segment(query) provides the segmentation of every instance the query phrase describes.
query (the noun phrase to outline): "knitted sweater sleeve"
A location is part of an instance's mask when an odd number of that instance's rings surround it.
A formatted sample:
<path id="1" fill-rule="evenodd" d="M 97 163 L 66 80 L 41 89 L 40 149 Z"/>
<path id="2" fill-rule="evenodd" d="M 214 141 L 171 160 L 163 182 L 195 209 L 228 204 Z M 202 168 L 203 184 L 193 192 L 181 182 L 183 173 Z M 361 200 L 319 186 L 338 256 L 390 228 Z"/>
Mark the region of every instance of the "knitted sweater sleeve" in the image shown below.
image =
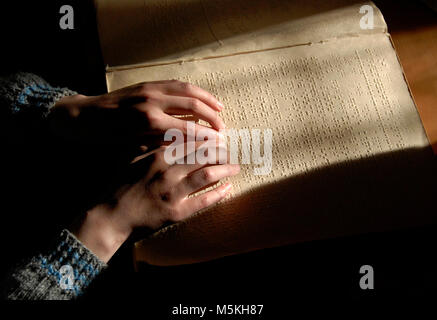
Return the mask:
<path id="1" fill-rule="evenodd" d="M 72 234 L 67 230 L 63 230 L 50 248 L 24 261 L 14 268 L 2 282 L 1 287 L 3 298 L 15 300 L 68 299 L 74 299 L 87 289 L 90 284 L 101 271 L 106 268 L 106 264 L 101 261 Z M 77 94 L 75 92 L 66 88 L 53 87 L 40 77 L 30 73 L 17 73 L 6 77 L 0 77 L 0 105 L 7 108 L 6 112 L 12 115 L 30 112 L 43 118 L 47 116 L 50 110 L 61 97 Z"/>
<path id="2" fill-rule="evenodd" d="M 67 96 L 76 94 L 78 93 L 67 88 L 53 87 L 43 79 L 36 75 L 31 73 L 20 72 L 6 77 L 0 77 L 0 100 L 1 104 L 7 106 L 12 114 L 15 114 L 28 111 L 37 112 L 43 117 L 47 116 L 51 107 L 61 98 Z"/>
<path id="3" fill-rule="evenodd" d="M 40 254 L 29 259 L 14 269 L 12 273 L 8 275 L 3 284 L 3 294 L 6 299 L 15 300 L 61 300 L 74 299 L 82 294 L 101 271 L 105 269 L 108 265 L 101 261 L 72 234 L 67 230 L 63 230 L 50 249 Z"/>

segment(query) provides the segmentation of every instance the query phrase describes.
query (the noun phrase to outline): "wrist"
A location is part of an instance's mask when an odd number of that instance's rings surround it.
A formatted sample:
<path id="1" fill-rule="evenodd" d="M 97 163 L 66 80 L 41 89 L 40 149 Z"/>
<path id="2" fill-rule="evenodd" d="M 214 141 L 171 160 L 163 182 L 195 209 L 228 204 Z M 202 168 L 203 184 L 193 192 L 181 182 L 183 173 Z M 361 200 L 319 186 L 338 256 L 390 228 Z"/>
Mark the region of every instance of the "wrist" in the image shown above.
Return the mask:
<path id="1" fill-rule="evenodd" d="M 81 108 L 85 105 L 89 97 L 86 96 L 81 94 L 76 94 L 74 95 L 64 96 L 56 102 L 51 111 L 57 111 L 62 110 L 67 113 L 69 117 L 76 118 L 80 114 Z"/>
<path id="2" fill-rule="evenodd" d="M 108 205 L 104 205 L 102 204 L 95 207 L 87 212 L 83 220 L 73 232 L 77 238 L 101 260 L 105 262 L 109 261 L 110 259 L 131 234 L 132 229 L 119 221 L 118 216 Z"/>

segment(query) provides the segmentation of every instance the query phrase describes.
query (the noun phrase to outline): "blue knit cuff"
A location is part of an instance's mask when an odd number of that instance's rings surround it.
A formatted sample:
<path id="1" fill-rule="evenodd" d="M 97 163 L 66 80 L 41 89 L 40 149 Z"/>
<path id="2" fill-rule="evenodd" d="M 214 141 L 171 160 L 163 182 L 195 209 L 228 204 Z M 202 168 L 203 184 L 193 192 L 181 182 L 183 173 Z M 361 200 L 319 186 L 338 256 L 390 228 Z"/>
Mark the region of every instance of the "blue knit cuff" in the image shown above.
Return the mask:
<path id="1" fill-rule="evenodd" d="M 47 255 L 40 255 L 38 259 L 41 267 L 48 275 L 53 277 L 56 283 L 64 293 L 76 297 L 82 294 L 84 290 L 107 265 L 101 261 L 88 249 L 72 234 L 67 230 L 63 230 L 57 242 L 57 247 Z"/>
<path id="2" fill-rule="evenodd" d="M 0 98 L 4 104 L 10 108 L 11 113 L 15 114 L 20 112 L 37 110 L 43 117 L 47 116 L 51 107 L 54 106 L 57 101 L 63 97 L 76 94 L 78 93 L 67 88 L 53 87 L 43 79 L 36 75 L 29 73 L 18 73 L 4 78 L 0 78 Z"/>
<path id="3" fill-rule="evenodd" d="M 51 249 L 45 252 L 24 261 L 14 269 L 12 273 L 8 275 L 1 286 L 3 296 L 8 299 L 15 300 L 66 300 L 73 299 L 82 294 L 85 290 L 101 271 L 107 267 L 105 263 L 101 261 L 72 234 L 68 230 L 63 230 Z"/>

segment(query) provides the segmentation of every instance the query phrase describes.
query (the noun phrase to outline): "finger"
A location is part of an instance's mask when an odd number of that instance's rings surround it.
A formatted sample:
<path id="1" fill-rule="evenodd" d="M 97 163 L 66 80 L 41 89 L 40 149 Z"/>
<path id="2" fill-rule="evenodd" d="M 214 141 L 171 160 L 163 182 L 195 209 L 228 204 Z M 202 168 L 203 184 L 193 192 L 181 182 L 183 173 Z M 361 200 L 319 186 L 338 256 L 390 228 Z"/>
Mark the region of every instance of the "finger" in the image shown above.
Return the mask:
<path id="1" fill-rule="evenodd" d="M 134 158 L 130 165 L 131 172 L 132 172 L 138 176 L 144 177 L 147 180 L 156 175 L 156 174 L 160 174 L 168 170 L 171 165 L 166 161 L 165 156 L 165 152 L 168 147 L 166 146 L 162 146 L 154 150 L 149 151 L 141 155 Z"/>
<path id="2" fill-rule="evenodd" d="M 164 141 L 164 134 L 160 133 L 161 134 L 147 134 L 139 136 L 135 141 L 137 142 L 137 145 L 139 145 L 143 152 L 142 153 L 157 149 L 161 146 L 168 145 L 172 143 L 171 141 Z"/>
<path id="3" fill-rule="evenodd" d="M 198 163 L 194 163 L 196 160 L 196 153 L 200 150 L 216 150 L 215 141 L 193 141 L 192 152 L 187 142 L 181 146 L 183 152 L 182 157 L 174 160 L 172 149 L 167 146 L 162 146 L 155 150 L 149 151 L 140 156 L 136 157 L 131 163 L 133 170 L 132 172 L 140 173 L 141 172 L 145 173 L 143 168 L 147 168 L 148 172 L 145 176 L 146 180 L 151 178 L 163 176 L 166 182 L 171 181 L 171 185 L 179 185 L 186 175 L 210 163 L 220 163 L 215 161 L 221 157 L 222 161 L 227 161 L 229 157 L 226 149 L 217 152 L 211 152 L 207 153 L 207 160 L 209 161 L 202 164 Z M 174 193 L 181 199 L 187 195 L 182 192 L 177 192 L 178 188 L 174 188 L 176 192 Z M 193 154 L 194 164 L 188 164 L 188 156 Z M 216 169 L 212 169 L 209 177 L 212 177 L 215 173 Z M 220 180 L 222 175 L 223 174 L 219 172 L 217 175 Z M 237 174 L 239 170 L 238 164 L 235 170 Z M 174 164 L 175 161 L 184 164 Z M 212 181 L 216 182 L 217 180 Z"/>
<path id="4" fill-rule="evenodd" d="M 226 144 L 220 141 L 210 140 L 212 141 L 193 141 L 185 143 L 180 143 L 174 142 L 169 146 L 165 155 L 165 159 L 169 165 L 171 165 L 172 174 L 181 177 L 185 176 L 191 172 L 196 170 L 207 164 L 221 164 L 229 162 L 230 156 Z"/>
<path id="5" fill-rule="evenodd" d="M 192 152 L 188 152 L 185 150 L 187 154 L 185 157 L 174 160 L 168 159 L 171 166 L 169 170 L 173 176 L 179 177 L 181 180 L 195 171 L 209 165 L 213 165 L 224 164 L 229 163 L 230 156 L 227 150 L 226 146 L 222 146 L 218 147 L 212 143 L 208 145 L 211 142 L 206 142 L 202 141 L 203 146 L 202 144 L 199 148 L 199 142 L 197 142 L 196 150 Z M 191 149 L 195 149 L 192 146 Z"/>
<path id="6" fill-rule="evenodd" d="M 231 191 L 232 186 L 229 182 L 225 184 L 220 186 L 210 191 L 204 193 L 195 197 L 188 198 L 184 200 L 183 205 L 182 213 L 180 218 L 184 219 L 188 217 L 194 213 L 198 211 L 206 208 L 220 201 L 226 197 Z"/>
<path id="7" fill-rule="evenodd" d="M 137 162 L 142 160 L 151 155 L 155 152 L 156 152 L 156 148 L 155 150 L 151 150 L 149 149 L 145 146 L 141 146 L 142 153 L 136 156 L 130 163 L 131 164 L 135 164 Z"/>
<path id="8" fill-rule="evenodd" d="M 218 113 L 209 107 L 203 102 L 197 98 L 176 96 L 164 95 L 162 99 L 164 104 L 164 111 L 168 114 L 174 114 L 178 115 L 183 114 L 191 114 L 196 116 L 201 119 L 206 121 L 213 127 L 219 130 L 225 128 L 225 125 L 223 121 L 219 116 Z"/>
<path id="9" fill-rule="evenodd" d="M 189 148 L 185 139 L 179 143 L 183 145 L 183 156 L 180 158 L 176 158 L 175 161 L 169 164 L 173 165 L 176 161 L 179 163 L 190 164 L 188 153 L 194 153 L 190 156 L 195 160 L 201 156 L 204 160 L 202 165 L 206 163 L 210 164 L 219 163 L 221 164 L 229 162 L 230 157 L 225 140 L 203 140 L 193 141 Z M 146 157 L 147 156 L 156 152 L 165 152 L 166 148 L 171 144 L 175 146 L 175 147 L 179 145 L 176 141 L 164 141 L 163 136 L 157 136 L 152 138 L 152 142 L 148 140 L 148 145 L 139 145 L 137 156 L 130 162 L 133 163 Z M 190 172 L 200 167 L 196 167 L 189 171 Z M 201 152 L 201 155 L 196 157 L 196 154 Z M 207 152 L 210 150 L 216 152 Z"/>
<path id="10" fill-rule="evenodd" d="M 189 184 L 186 180 L 188 175 L 192 174 L 198 170 L 205 167 L 214 166 L 198 173 L 192 179 L 199 184 L 199 189 L 208 184 L 214 183 L 221 179 L 221 178 L 237 174 L 240 169 L 238 165 L 231 166 L 228 168 L 230 172 L 227 173 L 225 169 L 215 168 L 217 167 L 212 165 L 227 164 L 230 158 L 226 145 L 219 142 L 218 147 L 215 141 L 197 141 L 191 146 L 187 143 L 179 147 L 184 147 L 185 156 L 177 158 L 172 154 L 168 152 L 166 160 L 170 165 L 167 171 L 168 175 L 172 177 L 177 185 L 174 189 L 179 198 L 184 198 L 189 193 L 193 191 L 185 187 Z M 203 174 L 203 180 L 199 177 Z M 168 150 L 167 151 L 171 150 L 171 146 Z M 205 182 L 200 183 L 201 180 Z"/>
<path id="11" fill-rule="evenodd" d="M 169 95 L 174 95 L 186 97 L 190 97 L 198 99 L 214 110 L 219 111 L 223 110 L 223 104 L 218 101 L 212 94 L 205 90 L 189 83 L 176 80 L 166 82 L 162 83 L 155 84 L 160 87 L 162 93 Z"/>
<path id="12" fill-rule="evenodd" d="M 192 122 L 187 121 L 171 116 L 172 115 L 163 114 L 161 120 L 157 122 L 154 128 L 158 131 L 165 132 L 170 129 L 176 129 L 182 132 L 184 136 L 195 140 L 199 136 L 207 136 L 216 139 L 223 139 L 219 132 L 211 128 Z"/>
<path id="13" fill-rule="evenodd" d="M 179 193 L 184 196 L 187 196 L 217 182 L 222 179 L 233 176 L 237 175 L 240 171 L 240 166 L 237 164 L 223 164 L 219 165 L 205 166 L 198 170 L 193 172 L 185 177 L 177 187 Z"/>

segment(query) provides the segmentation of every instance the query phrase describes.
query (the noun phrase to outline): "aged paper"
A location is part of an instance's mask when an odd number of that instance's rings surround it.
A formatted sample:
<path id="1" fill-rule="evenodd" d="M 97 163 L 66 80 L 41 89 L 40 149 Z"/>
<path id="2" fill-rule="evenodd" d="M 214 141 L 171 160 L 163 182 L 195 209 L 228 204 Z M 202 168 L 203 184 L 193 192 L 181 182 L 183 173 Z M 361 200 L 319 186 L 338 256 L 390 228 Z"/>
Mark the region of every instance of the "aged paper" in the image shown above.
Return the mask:
<path id="1" fill-rule="evenodd" d="M 101 46 L 104 59 L 110 70 L 143 65 L 172 62 L 258 50 L 284 46 L 307 44 L 333 38 L 351 35 L 380 33 L 386 31 L 386 24 L 380 12 L 371 2 L 352 0 L 297 0 L 293 1 L 283 0 L 156 0 L 96 0 L 98 24 Z M 372 6 L 374 13 L 374 28 L 369 30 L 360 29 L 360 8 L 366 4 Z"/>
<path id="2" fill-rule="evenodd" d="M 97 13 L 103 54 L 108 67 L 106 76 L 109 92 L 138 82 L 168 79 L 178 79 L 196 84 L 215 94 L 226 106 L 221 115 L 230 129 L 271 129 L 273 134 L 272 169 L 269 174 L 255 176 L 252 171 L 260 165 L 242 165 L 240 176 L 230 179 L 235 189 L 231 198 L 178 224 L 170 226 L 136 244 L 136 260 L 158 265 L 168 265 L 198 262 L 263 248 L 298 242 L 425 223 L 433 219 L 426 209 L 432 204 L 432 175 L 436 170 L 431 151 L 380 12 L 372 3 L 347 1 L 292 1 L 278 0 L 270 1 L 214 0 L 130 1 L 99 0 Z M 374 30 L 361 30 L 359 7 L 369 3 L 374 9 Z"/>
<path id="3" fill-rule="evenodd" d="M 196 84 L 214 93 L 226 105 L 221 115 L 229 128 L 271 128 L 273 132 L 273 167 L 270 175 L 254 176 L 253 165 L 242 165 L 242 171 L 238 177 L 230 179 L 234 186 L 233 196 L 218 206 L 159 232 L 152 237 L 137 244 L 137 259 L 160 265 L 198 262 L 226 255 L 293 242 L 371 231 L 423 222 L 427 219 L 426 211 L 411 211 L 409 215 L 396 216 L 398 205 L 407 206 L 414 202 L 413 194 L 420 191 L 420 208 L 432 198 L 422 199 L 428 192 L 423 184 L 410 194 L 413 198 L 398 199 L 396 193 L 404 194 L 409 184 L 417 185 L 403 176 L 415 171 L 415 179 L 424 178 L 422 170 L 435 171 L 427 140 L 388 35 L 381 34 L 339 39 L 309 46 L 301 46 L 178 64 L 150 67 L 117 72 L 117 80 L 123 85 L 135 82 L 140 78 L 146 81 L 170 78 L 175 78 Z M 339 187 L 334 179 L 342 179 Z M 408 149 L 413 155 L 405 154 Z"/>

